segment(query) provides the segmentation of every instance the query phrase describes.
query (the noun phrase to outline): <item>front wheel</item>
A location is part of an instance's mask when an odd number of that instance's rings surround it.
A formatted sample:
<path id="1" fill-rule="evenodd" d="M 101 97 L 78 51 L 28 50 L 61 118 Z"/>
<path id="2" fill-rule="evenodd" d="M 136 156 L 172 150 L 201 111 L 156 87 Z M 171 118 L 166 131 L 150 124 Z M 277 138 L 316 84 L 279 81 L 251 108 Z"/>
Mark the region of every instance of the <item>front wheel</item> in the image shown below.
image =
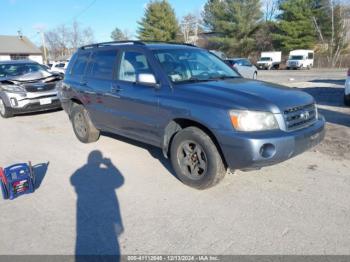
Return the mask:
<path id="1" fill-rule="evenodd" d="M 7 107 L 6 106 L 2 98 L 0 98 L 0 113 L 1 117 L 5 118 L 9 118 L 13 116 L 13 115 L 10 109 Z"/>
<path id="2" fill-rule="evenodd" d="M 196 127 L 188 127 L 178 132 L 175 136 L 171 145 L 170 154 L 171 162 L 176 174 L 177 178 L 185 184 L 191 187 L 199 189 L 205 189 L 215 185 L 226 175 L 226 170 L 220 154 L 216 146 L 208 135 L 200 129 Z"/>
<path id="3" fill-rule="evenodd" d="M 74 132 L 76 136 L 81 142 L 85 143 L 89 143 L 94 142 L 98 140 L 100 135 L 100 131 L 94 126 L 90 118 L 86 109 L 81 105 L 77 104 L 78 105 L 74 105 L 72 111 L 71 116 Z"/>

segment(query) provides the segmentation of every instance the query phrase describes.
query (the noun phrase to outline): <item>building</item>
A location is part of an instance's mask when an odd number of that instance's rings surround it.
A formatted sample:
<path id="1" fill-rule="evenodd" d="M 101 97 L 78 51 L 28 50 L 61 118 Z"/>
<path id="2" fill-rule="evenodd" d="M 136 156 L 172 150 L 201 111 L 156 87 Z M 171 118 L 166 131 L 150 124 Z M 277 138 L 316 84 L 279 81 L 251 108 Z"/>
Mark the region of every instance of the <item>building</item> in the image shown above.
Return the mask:
<path id="1" fill-rule="evenodd" d="M 42 51 L 32 43 L 29 39 L 22 35 L 16 36 L 8 36 L 0 35 L 0 61 L 7 60 L 12 60 L 29 59 L 42 64 L 43 62 L 43 58 Z"/>

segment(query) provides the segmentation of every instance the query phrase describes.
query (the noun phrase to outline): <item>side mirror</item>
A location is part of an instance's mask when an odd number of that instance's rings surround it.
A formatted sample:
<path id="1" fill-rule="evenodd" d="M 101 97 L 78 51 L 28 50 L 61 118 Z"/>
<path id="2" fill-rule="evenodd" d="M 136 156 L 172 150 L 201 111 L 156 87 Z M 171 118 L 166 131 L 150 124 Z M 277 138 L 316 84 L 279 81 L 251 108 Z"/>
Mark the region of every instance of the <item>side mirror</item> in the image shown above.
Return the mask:
<path id="1" fill-rule="evenodd" d="M 142 73 L 137 75 L 137 82 L 141 84 L 149 85 L 153 86 L 157 85 L 157 83 L 154 75 L 152 74 L 146 73 Z"/>

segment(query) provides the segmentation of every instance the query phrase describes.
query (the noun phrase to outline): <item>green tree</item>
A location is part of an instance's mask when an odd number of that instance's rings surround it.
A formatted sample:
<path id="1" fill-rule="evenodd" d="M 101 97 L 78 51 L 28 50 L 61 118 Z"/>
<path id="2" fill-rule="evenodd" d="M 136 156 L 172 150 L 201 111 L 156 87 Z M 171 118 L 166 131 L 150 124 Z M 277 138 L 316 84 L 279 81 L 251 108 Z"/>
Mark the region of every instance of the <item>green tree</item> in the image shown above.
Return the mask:
<path id="1" fill-rule="evenodd" d="M 262 18 L 261 5 L 260 0 L 208 0 L 204 7 L 203 18 L 204 24 L 210 31 L 215 32 L 218 36 L 212 39 L 212 41 L 218 43 L 221 47 L 220 49 L 230 55 L 240 55 L 247 56 L 255 47 L 254 33 L 255 33 Z"/>
<path id="2" fill-rule="evenodd" d="M 119 41 L 128 40 L 128 36 L 122 32 L 122 30 L 117 27 L 112 31 L 111 36 L 111 38 L 115 41 Z"/>
<path id="3" fill-rule="evenodd" d="M 316 32 L 315 28 L 312 21 L 312 17 L 315 10 L 313 4 L 314 0 L 281 0 L 279 6 L 281 13 L 277 18 L 277 31 L 273 34 L 273 38 L 277 44 L 282 50 L 287 52 L 294 49 L 309 49 L 314 47 L 317 41 Z"/>
<path id="4" fill-rule="evenodd" d="M 139 22 L 138 35 L 139 39 L 143 40 L 172 41 L 176 40 L 179 33 L 179 26 L 173 9 L 167 0 L 156 0 L 148 3 L 147 7 L 145 11 L 144 16 Z"/>

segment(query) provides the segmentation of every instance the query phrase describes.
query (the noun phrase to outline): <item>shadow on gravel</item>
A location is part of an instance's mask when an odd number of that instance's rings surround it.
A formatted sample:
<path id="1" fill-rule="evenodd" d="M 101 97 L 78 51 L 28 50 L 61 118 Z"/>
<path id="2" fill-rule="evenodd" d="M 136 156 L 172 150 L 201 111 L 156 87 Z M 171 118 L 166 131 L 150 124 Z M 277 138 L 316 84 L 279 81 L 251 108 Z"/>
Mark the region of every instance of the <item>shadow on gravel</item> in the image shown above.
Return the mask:
<path id="1" fill-rule="evenodd" d="M 325 117 L 327 122 L 335 124 L 342 125 L 348 127 L 350 127 L 350 114 L 334 111 L 326 109 L 323 109 L 319 108 L 318 110 L 320 114 L 321 114 Z"/>
<path id="2" fill-rule="evenodd" d="M 340 88 L 336 87 L 332 88 L 333 87 L 313 87 L 309 88 L 304 88 L 300 89 L 300 90 L 308 93 L 314 97 L 317 103 L 317 104 L 324 105 L 332 106 L 345 107 L 343 100 L 344 98 L 344 88 Z"/>
<path id="3" fill-rule="evenodd" d="M 344 98 L 344 88 L 340 88 L 336 87 L 333 88 L 329 87 L 314 87 L 312 88 L 303 88 L 302 91 L 306 92 L 314 97 L 318 105 L 331 106 L 343 108 L 345 109 L 346 107 L 343 100 Z M 339 112 L 339 111 L 321 108 L 319 108 L 319 112 L 324 115 L 327 121 L 331 123 L 345 126 L 350 128 L 350 107 L 349 109 L 349 113 Z M 336 79 L 332 81 L 337 81 Z"/>
<path id="4" fill-rule="evenodd" d="M 111 133 L 103 132 L 102 135 L 115 139 L 119 140 L 126 143 L 139 147 L 143 148 L 148 151 L 153 158 L 158 159 L 165 168 L 174 176 L 174 170 L 173 170 L 169 160 L 164 157 L 161 149 L 157 147 L 147 144 L 134 140 Z"/>
<path id="5" fill-rule="evenodd" d="M 48 161 L 47 163 L 43 163 L 35 165 L 32 167 L 35 175 L 35 189 L 37 189 L 41 186 L 42 182 L 43 181 L 48 169 L 49 163 Z"/>
<path id="6" fill-rule="evenodd" d="M 118 237 L 123 231 L 123 226 L 118 199 L 117 200 L 116 189 L 120 188 L 124 183 L 124 179 L 121 173 L 113 164 L 110 159 L 104 157 L 100 151 L 95 150 L 90 153 L 86 164 L 74 172 L 71 178 L 71 183 L 74 187 L 77 195 L 77 231 L 75 255 L 75 261 L 119 261 L 120 250 L 119 246 Z"/>
<path id="7" fill-rule="evenodd" d="M 311 80 L 308 82 L 319 83 L 335 84 L 340 85 L 345 85 L 345 78 L 344 80 L 342 79 L 314 79 L 316 80 Z"/>

